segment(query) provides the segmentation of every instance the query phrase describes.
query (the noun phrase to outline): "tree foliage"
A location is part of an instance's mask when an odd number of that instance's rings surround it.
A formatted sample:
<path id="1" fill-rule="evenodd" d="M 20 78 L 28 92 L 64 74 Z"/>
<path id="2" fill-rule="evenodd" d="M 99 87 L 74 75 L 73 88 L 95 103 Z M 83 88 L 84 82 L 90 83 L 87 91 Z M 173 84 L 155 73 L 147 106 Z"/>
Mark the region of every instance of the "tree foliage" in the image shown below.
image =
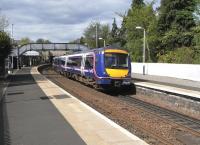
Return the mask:
<path id="1" fill-rule="evenodd" d="M 127 16 L 125 15 L 123 15 L 122 18 L 123 18 L 122 22 L 121 27 L 119 30 L 119 40 L 121 47 L 125 48 L 125 44 L 127 43 L 127 38 L 126 40 L 127 36 L 126 34 L 127 32 L 126 24 L 127 20 Z"/>
<path id="2" fill-rule="evenodd" d="M 22 37 L 19 43 L 21 46 L 32 42 L 33 41 L 29 39 L 31 38 L 25 37 L 23 39 Z"/>
<path id="3" fill-rule="evenodd" d="M 152 4 L 146 4 L 145 6 L 143 2 L 140 2 L 140 5 L 132 4 L 132 8 L 129 12 L 127 16 L 125 24 L 126 30 L 126 36 L 127 42 L 125 46 L 125 48 L 126 48 L 130 51 L 132 58 L 133 61 L 137 61 L 141 62 L 142 61 L 142 57 L 143 39 L 143 30 L 139 30 L 135 28 L 138 26 L 139 26 L 145 29 L 147 33 L 147 39 L 148 45 L 150 49 L 153 49 L 154 45 L 153 41 L 155 41 L 156 37 L 155 30 L 156 20 L 156 16 L 154 11 L 152 7 Z"/>
<path id="4" fill-rule="evenodd" d="M 200 23 L 200 0 L 196 0 L 196 4 L 194 16 L 196 24 L 199 25 Z"/>
<path id="5" fill-rule="evenodd" d="M 129 51 L 132 59 L 132 61 L 141 62 L 143 53 L 143 31 L 145 28 L 146 34 L 146 62 L 157 62 L 180 63 L 200 63 L 200 0 L 161 0 L 160 7 L 156 9 L 153 8 L 154 0 L 150 3 L 145 3 L 144 0 L 132 0 L 132 3 L 130 7 L 124 15 L 122 15 L 116 12 L 123 20 L 120 28 L 117 26 L 115 18 L 112 24 L 112 28 L 110 32 L 109 26 L 105 28 L 105 35 L 102 35 L 102 27 L 100 23 L 91 23 L 85 31 L 84 35 L 84 39 L 87 44 L 91 47 L 95 47 L 96 24 L 98 27 L 99 36 L 106 40 L 109 44 L 120 43 L 121 47 Z M 137 25 L 144 29 L 136 29 Z M 100 47 L 103 41 L 99 40 Z"/>
<path id="6" fill-rule="evenodd" d="M 171 62 L 180 63 L 182 60 L 182 63 L 186 63 L 187 59 L 189 64 L 190 63 L 199 62 L 195 60 L 197 60 L 198 52 L 197 48 L 199 41 L 198 36 L 199 38 L 199 30 L 198 25 L 199 11 L 197 8 L 199 7 L 200 1 L 198 0 L 162 0 L 161 5 L 159 11 L 158 27 L 157 31 L 160 36 L 158 40 L 159 42 L 157 46 L 157 55 L 159 60 L 166 60 L 167 63 L 169 59 L 174 60 Z M 192 56 L 193 61 L 189 60 L 189 55 Z M 186 54 L 184 56 L 184 53 L 188 53 Z"/>
<path id="7" fill-rule="evenodd" d="M 158 32 L 160 36 L 161 34 L 160 41 L 160 45 L 159 47 L 164 55 L 166 51 L 171 50 L 182 47 L 189 47 L 192 45 L 193 37 L 192 28 L 195 27 L 195 22 L 193 12 L 194 14 L 196 4 L 194 0 L 162 0 L 161 2 L 161 6 L 159 12 L 160 12 L 159 16 L 158 25 Z"/>
<path id="8" fill-rule="evenodd" d="M 133 0 L 131 5 L 132 9 L 136 8 L 140 8 L 144 6 L 145 5 L 144 0 Z"/>
<path id="9" fill-rule="evenodd" d="M 44 38 L 40 38 L 36 40 L 36 43 L 51 43 L 51 41 L 43 39 Z"/>
<path id="10" fill-rule="evenodd" d="M 5 32 L 0 32 L 0 62 L 3 62 L 5 58 L 7 58 L 10 53 L 11 53 L 12 49 L 11 39 L 10 39 L 9 35 Z"/>
<path id="11" fill-rule="evenodd" d="M 90 48 L 96 48 L 96 28 L 97 26 L 98 38 L 102 38 L 107 42 L 108 42 L 110 30 L 110 28 L 108 24 L 101 24 L 98 22 L 91 22 L 93 23 L 89 23 L 91 24 L 85 29 L 84 34 L 85 41 Z M 102 47 L 103 46 L 103 42 L 102 41 L 98 39 L 98 47 Z"/>
<path id="12" fill-rule="evenodd" d="M 0 13 L 0 31 L 4 31 L 7 26 L 9 25 L 8 20 L 5 15 L 1 14 L 1 10 Z"/>
<path id="13" fill-rule="evenodd" d="M 119 31 L 118 27 L 116 23 L 116 19 L 114 18 L 112 25 L 112 28 L 110 34 L 110 38 L 109 42 L 111 45 L 119 42 Z"/>
<path id="14" fill-rule="evenodd" d="M 169 63 L 179 63 L 190 64 L 194 64 L 200 62 L 200 51 L 197 51 L 193 48 L 188 47 L 184 47 L 182 48 L 177 48 L 177 49 L 173 51 L 169 51 L 164 55 L 160 56 L 158 62 Z"/>

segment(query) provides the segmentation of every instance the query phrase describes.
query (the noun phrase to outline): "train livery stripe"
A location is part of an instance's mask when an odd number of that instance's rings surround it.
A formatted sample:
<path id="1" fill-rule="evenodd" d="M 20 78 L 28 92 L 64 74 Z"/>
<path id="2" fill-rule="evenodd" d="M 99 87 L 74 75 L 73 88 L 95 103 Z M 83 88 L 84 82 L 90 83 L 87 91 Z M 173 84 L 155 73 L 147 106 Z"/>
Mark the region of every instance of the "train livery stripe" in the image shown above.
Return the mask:
<path id="1" fill-rule="evenodd" d="M 130 70 L 126 69 L 107 69 L 106 67 L 106 71 L 109 76 L 112 77 L 116 78 L 117 76 L 117 78 L 126 77 L 128 75 L 128 71 Z"/>
<path id="2" fill-rule="evenodd" d="M 105 50 L 105 53 L 117 53 L 128 54 L 128 52 L 124 50 L 114 49 L 109 49 Z"/>

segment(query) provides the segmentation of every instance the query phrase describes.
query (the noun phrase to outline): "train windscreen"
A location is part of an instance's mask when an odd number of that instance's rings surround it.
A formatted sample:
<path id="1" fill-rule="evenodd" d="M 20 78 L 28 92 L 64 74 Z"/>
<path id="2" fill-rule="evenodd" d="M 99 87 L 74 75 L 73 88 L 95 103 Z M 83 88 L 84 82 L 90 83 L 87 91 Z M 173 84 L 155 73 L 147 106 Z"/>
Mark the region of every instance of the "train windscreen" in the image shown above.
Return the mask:
<path id="1" fill-rule="evenodd" d="M 105 66 L 106 68 L 115 69 L 127 69 L 128 67 L 128 54 L 112 53 L 105 53 Z"/>

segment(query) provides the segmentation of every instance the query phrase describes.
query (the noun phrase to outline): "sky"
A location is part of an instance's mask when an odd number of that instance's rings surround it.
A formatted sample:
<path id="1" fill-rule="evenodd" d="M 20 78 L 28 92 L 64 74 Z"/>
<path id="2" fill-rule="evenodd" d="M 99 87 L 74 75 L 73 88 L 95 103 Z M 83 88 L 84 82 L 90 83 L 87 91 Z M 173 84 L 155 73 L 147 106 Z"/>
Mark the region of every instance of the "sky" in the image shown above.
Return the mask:
<path id="1" fill-rule="evenodd" d="M 6 28 L 10 34 L 12 29 L 11 27 L 13 23 L 13 36 L 15 40 L 20 40 L 21 38 L 28 37 L 32 40 L 37 40 L 38 38 L 42 38 L 50 40 L 52 42 L 69 42 L 83 36 L 84 29 L 92 22 L 97 21 L 103 24 L 107 24 L 111 25 L 113 21 L 113 18 L 116 18 L 118 26 L 120 26 L 122 19 L 115 12 L 124 14 L 130 7 L 132 0 L 45 0 L 0 0 L 0 6 L 1 14 L 6 15 L 10 25 Z M 157 0 L 156 7 L 159 3 L 159 0 Z M 150 2 L 152 0 L 146 0 L 146 2 Z"/>

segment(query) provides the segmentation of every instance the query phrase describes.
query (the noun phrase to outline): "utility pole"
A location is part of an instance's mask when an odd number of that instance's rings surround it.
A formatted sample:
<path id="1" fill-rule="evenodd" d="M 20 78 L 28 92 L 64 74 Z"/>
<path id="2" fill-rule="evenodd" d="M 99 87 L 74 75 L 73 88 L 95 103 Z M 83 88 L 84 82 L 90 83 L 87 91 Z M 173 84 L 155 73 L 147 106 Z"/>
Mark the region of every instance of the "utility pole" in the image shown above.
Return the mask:
<path id="1" fill-rule="evenodd" d="M 14 46 L 14 42 L 13 33 L 13 28 L 14 24 L 12 24 L 11 33 L 11 40 L 12 46 Z M 11 59 L 12 66 L 11 64 L 12 69 L 12 73 L 13 73 L 14 65 L 14 58 L 12 54 L 12 61 Z"/>
<path id="2" fill-rule="evenodd" d="M 12 34 L 12 39 L 14 39 L 13 36 L 13 30 L 14 24 L 12 24 L 12 29 L 11 36 Z"/>
<path id="3" fill-rule="evenodd" d="M 146 48 L 145 49 L 146 45 L 145 43 L 146 39 L 146 32 L 145 28 L 141 27 L 142 26 L 137 26 L 136 29 L 142 29 L 144 34 L 142 35 L 144 35 L 143 42 L 143 57 L 142 55 L 143 61 L 143 75 L 145 75 L 145 54 L 146 56 L 145 52 Z"/>
<path id="4" fill-rule="evenodd" d="M 96 22 L 96 48 L 98 48 L 98 26 Z"/>
<path id="5" fill-rule="evenodd" d="M 103 40 L 104 44 L 104 48 L 106 45 L 105 39 L 101 38 L 99 38 L 99 40 Z"/>
<path id="6" fill-rule="evenodd" d="M 146 39 L 146 33 L 145 29 L 143 29 L 144 31 L 144 36 L 143 40 L 144 38 L 143 43 L 143 63 L 145 63 L 145 59 L 146 51 L 145 53 L 146 47 L 146 43 L 145 45 Z"/>

